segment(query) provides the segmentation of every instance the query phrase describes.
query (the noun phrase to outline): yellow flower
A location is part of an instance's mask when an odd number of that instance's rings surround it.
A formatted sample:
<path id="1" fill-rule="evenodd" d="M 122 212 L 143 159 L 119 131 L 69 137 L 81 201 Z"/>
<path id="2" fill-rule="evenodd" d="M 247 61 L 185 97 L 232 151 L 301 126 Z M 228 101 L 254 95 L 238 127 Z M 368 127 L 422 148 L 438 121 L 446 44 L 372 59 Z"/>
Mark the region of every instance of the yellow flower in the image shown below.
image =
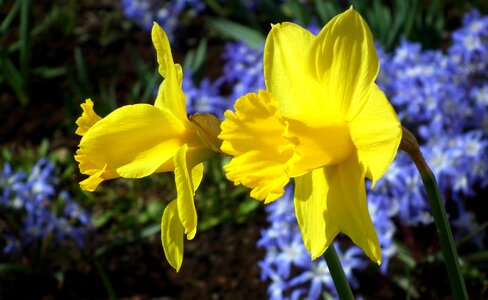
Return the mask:
<path id="1" fill-rule="evenodd" d="M 379 63 L 370 30 L 360 15 L 352 8 L 334 18 L 315 36 L 299 26 L 291 23 L 275 24 L 267 37 L 264 53 L 264 72 L 267 91 L 243 96 L 235 102 L 235 112 L 227 111 L 221 126 L 222 151 L 235 157 L 224 168 L 229 179 L 253 189 L 250 195 L 267 203 L 281 196 L 290 178 L 294 178 L 295 184 L 294 202 L 296 215 L 304 243 L 314 259 L 322 255 L 338 233 L 342 231 L 374 261 L 381 263 L 381 249 L 368 211 L 365 190 L 365 177 L 371 179 L 373 186 L 385 172 L 395 156 L 401 139 L 401 126 L 393 108 L 375 82 L 379 68 Z"/>
<path id="2" fill-rule="evenodd" d="M 187 118 L 185 96 L 181 88 L 182 80 L 182 70 L 180 65 L 174 63 L 166 34 L 158 24 L 154 23 L 152 37 L 156 50 L 160 73 L 164 78 L 157 95 L 154 105 L 142 104 L 128 105 L 117 109 L 102 119 L 93 110 L 93 102 L 89 99 L 82 105 L 83 113 L 76 123 L 79 127 L 76 133 L 82 136 L 75 158 L 79 163 L 80 172 L 90 176 L 80 183 L 81 188 L 88 191 L 94 191 L 103 180 L 120 177 L 129 178 L 139 178 L 160 172 L 174 172 L 177 192 L 177 198 L 166 207 L 162 218 L 161 229 L 162 243 L 167 260 L 177 270 L 181 267 L 183 256 L 183 234 L 190 240 L 196 235 L 197 217 L 193 197 L 203 175 L 203 161 L 209 158 L 221 146 L 217 138 L 220 122 L 212 115 L 194 115 Z"/>

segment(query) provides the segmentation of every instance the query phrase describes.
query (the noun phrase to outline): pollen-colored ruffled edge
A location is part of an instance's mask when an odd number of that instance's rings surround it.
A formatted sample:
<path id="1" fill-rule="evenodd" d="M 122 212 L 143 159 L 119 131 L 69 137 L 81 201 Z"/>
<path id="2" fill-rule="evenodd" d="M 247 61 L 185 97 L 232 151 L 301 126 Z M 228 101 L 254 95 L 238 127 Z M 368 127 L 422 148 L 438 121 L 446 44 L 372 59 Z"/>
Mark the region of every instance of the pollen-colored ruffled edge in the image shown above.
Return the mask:
<path id="1" fill-rule="evenodd" d="M 77 119 L 75 123 L 79 126 L 78 127 L 75 132 L 75 134 L 82 136 L 96 123 L 100 120 L 103 119 L 98 115 L 97 115 L 93 109 L 94 104 L 91 99 L 87 98 L 85 102 L 80 105 L 83 110 L 82 115 Z"/>
<path id="2" fill-rule="evenodd" d="M 88 178 L 80 182 L 80 186 L 83 190 L 91 192 L 95 191 L 98 186 L 101 182 L 105 180 L 103 177 L 107 167 L 107 165 L 105 165 L 101 170 L 97 171 L 89 176 Z"/>

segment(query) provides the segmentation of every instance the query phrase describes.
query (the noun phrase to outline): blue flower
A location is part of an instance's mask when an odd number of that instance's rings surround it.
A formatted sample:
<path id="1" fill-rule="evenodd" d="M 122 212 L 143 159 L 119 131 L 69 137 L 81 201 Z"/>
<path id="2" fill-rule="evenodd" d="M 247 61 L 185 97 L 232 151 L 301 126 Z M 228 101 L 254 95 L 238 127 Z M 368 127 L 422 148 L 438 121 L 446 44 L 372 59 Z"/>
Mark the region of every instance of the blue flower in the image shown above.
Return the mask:
<path id="1" fill-rule="evenodd" d="M 222 84 L 222 78 L 212 82 L 210 79 L 206 78 L 200 81 L 199 85 L 195 85 L 192 79 L 192 75 L 190 71 L 186 71 L 182 84 L 182 88 L 186 96 L 187 114 L 204 113 L 211 113 L 219 117 L 223 117 L 224 112 L 228 107 L 227 99 L 221 95 L 220 91 Z"/>
<path id="2" fill-rule="evenodd" d="M 228 84 L 232 86 L 232 90 L 229 97 L 232 99 L 236 99 L 245 94 L 251 92 L 256 92 L 261 89 L 265 88 L 263 72 L 263 48 L 258 49 L 254 49 L 241 42 L 237 42 L 235 43 L 227 43 L 224 51 L 223 58 L 226 62 L 223 68 L 223 80 Z"/>
<path id="3" fill-rule="evenodd" d="M 81 247 L 85 236 L 90 227 L 90 214 L 76 202 L 72 199 L 67 191 L 57 191 L 55 186 L 59 180 L 54 176 L 55 166 L 45 158 L 41 158 L 29 171 L 28 176 L 22 171 L 14 172 L 8 162 L 4 166 L 3 171 L 0 175 L 0 193 L 2 197 L 0 201 L 0 214 L 8 214 L 12 216 L 9 220 L 13 220 L 8 225 L 7 232 L 3 234 L 6 244 L 3 250 L 6 254 L 16 252 L 40 239 L 43 239 L 53 234 L 58 243 L 67 238 L 74 240 Z M 56 208 L 61 204 L 63 209 L 59 212 Z"/>
<path id="4" fill-rule="evenodd" d="M 195 0 L 158 1 L 154 0 L 121 0 L 120 2 L 124 15 L 139 25 L 146 31 L 150 30 L 154 22 L 158 22 L 163 27 L 171 42 L 174 36 L 175 31 L 178 27 L 182 15 L 187 13 L 190 18 L 206 8 L 205 1 Z"/>

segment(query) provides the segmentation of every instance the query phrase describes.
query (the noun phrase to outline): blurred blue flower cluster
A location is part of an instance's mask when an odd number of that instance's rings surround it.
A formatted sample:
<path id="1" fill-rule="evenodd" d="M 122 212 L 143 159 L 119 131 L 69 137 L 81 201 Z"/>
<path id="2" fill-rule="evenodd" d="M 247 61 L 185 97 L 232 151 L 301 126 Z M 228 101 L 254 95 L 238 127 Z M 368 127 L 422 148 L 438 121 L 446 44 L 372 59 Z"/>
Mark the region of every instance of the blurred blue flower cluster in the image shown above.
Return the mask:
<path id="1" fill-rule="evenodd" d="M 183 13 L 193 16 L 197 13 L 205 9 L 205 2 L 198 0 L 184 0 L 168 1 L 146 0 L 121 0 L 120 2 L 125 16 L 146 30 L 150 30 L 154 21 L 158 22 L 164 29 L 171 42 L 173 39 L 173 35 L 176 29 L 181 22 L 180 18 Z"/>
<path id="2" fill-rule="evenodd" d="M 452 45 L 444 52 L 440 50 L 422 51 L 419 44 L 404 41 L 392 54 L 379 53 L 382 64 L 378 82 L 396 108 L 403 125 L 417 133 L 421 140 L 421 150 L 434 173 L 447 204 L 454 204 L 457 208 L 458 216 L 450 216 L 455 219 L 474 219 L 466 217 L 465 204 L 477 193 L 473 188 L 482 189 L 488 185 L 488 25 L 488 16 L 481 16 L 476 10 L 464 15 L 463 26 L 452 33 Z M 397 201 L 400 207 L 398 215 L 404 223 L 410 224 L 431 222 L 428 205 L 420 183 L 420 178 L 413 166 L 404 155 L 399 155 L 386 177 L 378 186 L 390 199 Z"/>
<path id="3" fill-rule="evenodd" d="M 203 113 L 211 113 L 219 117 L 223 117 L 223 113 L 227 109 L 228 101 L 226 97 L 222 96 L 220 91 L 223 83 L 223 77 L 213 81 L 207 78 L 202 79 L 198 85 L 194 82 L 191 71 L 188 70 L 184 72 L 182 87 L 186 97 L 186 106 L 188 114 Z"/>
<path id="4" fill-rule="evenodd" d="M 263 48 L 256 50 L 241 42 L 231 42 L 226 44 L 222 58 L 224 62 L 222 75 L 213 81 L 207 78 L 203 78 L 197 86 L 192 79 L 192 75 L 190 71 L 185 71 L 185 75 L 183 79 L 182 87 L 186 96 L 187 110 L 187 114 L 200 113 L 211 113 L 222 119 L 226 109 L 233 109 L 233 102 L 239 97 L 247 93 L 260 90 L 265 88 L 264 79 L 262 71 L 263 67 L 262 60 Z M 222 90 L 229 90 L 229 94 L 223 95 Z"/>
<path id="5" fill-rule="evenodd" d="M 234 100 L 247 93 L 251 92 L 255 92 L 261 89 L 265 89 L 265 86 L 263 72 L 263 48 L 257 49 L 250 48 L 249 46 L 241 42 L 234 42 L 226 44 L 223 56 L 225 63 L 223 67 L 223 82 L 224 82 L 231 86 L 231 92 L 229 96 L 229 107 L 233 104 Z"/>
<path id="6" fill-rule="evenodd" d="M 53 174 L 55 166 L 45 158 L 41 158 L 30 170 L 28 174 L 21 171 L 15 172 L 9 163 L 4 164 L 3 170 L 0 174 L 0 214 L 2 222 L 0 226 L 5 245 L 3 249 L 3 253 L 15 253 L 36 241 L 52 235 L 57 243 L 65 239 L 74 240 L 78 246 L 82 246 L 87 232 L 91 228 L 90 221 L 90 214 L 75 201 L 67 191 L 57 191 L 55 187 L 58 180 Z M 16 224 L 17 220 L 22 220 L 22 224 Z M 13 217 L 20 214 L 21 218 Z"/>
<path id="7" fill-rule="evenodd" d="M 262 235 L 257 244 L 266 249 L 266 255 L 259 263 L 261 270 L 261 280 L 269 281 L 268 292 L 270 299 L 317 299 L 324 295 L 337 297 L 333 281 L 324 259 L 312 260 L 303 244 L 294 212 L 292 187 L 288 186 L 283 197 L 266 206 L 267 220 L 270 224 L 269 228 L 263 230 Z M 355 246 L 349 247 L 344 252 L 336 241 L 334 245 L 342 264 L 345 273 L 352 287 L 358 287 L 358 282 L 352 270 L 360 270 L 366 267 L 367 263 L 361 250 Z"/>

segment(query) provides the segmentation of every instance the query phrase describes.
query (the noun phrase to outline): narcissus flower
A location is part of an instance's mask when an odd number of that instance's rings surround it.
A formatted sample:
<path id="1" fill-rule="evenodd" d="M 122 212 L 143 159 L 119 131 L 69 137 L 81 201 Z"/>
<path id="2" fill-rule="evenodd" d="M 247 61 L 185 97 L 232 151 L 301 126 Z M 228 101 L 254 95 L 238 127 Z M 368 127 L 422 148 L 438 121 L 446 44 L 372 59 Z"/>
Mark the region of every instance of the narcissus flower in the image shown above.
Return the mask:
<path id="1" fill-rule="evenodd" d="M 174 63 L 168 39 L 161 27 L 155 23 L 152 30 L 152 38 L 156 50 L 160 73 L 164 78 L 157 95 L 154 105 L 144 104 L 127 105 L 117 109 L 102 119 L 93 110 L 93 103 L 89 98 L 82 106 L 83 114 L 77 121 L 78 128 L 76 133 L 82 136 L 75 158 L 79 163 L 80 172 L 90 176 L 80 183 L 81 188 L 93 192 L 102 181 L 118 177 L 131 178 L 139 178 L 160 172 L 174 172 L 177 192 L 177 199 L 168 204 L 163 214 L 161 229 L 162 242 L 166 257 L 171 265 L 177 270 L 181 267 L 183 256 L 183 234 L 190 240 L 196 235 L 197 217 L 193 197 L 203 175 L 203 162 L 219 150 L 220 145 L 217 135 L 220 130 L 220 122 L 212 115 L 193 115 L 188 117 L 186 111 L 185 96 L 181 88 L 183 76 L 181 66 Z"/>
<path id="2" fill-rule="evenodd" d="M 222 151 L 234 157 L 225 168 L 228 178 L 236 184 L 242 184 L 252 189 L 251 196 L 269 203 L 283 195 L 285 186 L 292 177 L 295 182 L 294 206 L 304 243 L 314 259 L 321 256 L 339 232 L 345 232 L 374 262 L 381 263 L 381 252 L 377 236 L 368 212 L 365 189 L 365 177 L 371 179 L 373 186 L 385 172 L 395 156 L 401 139 L 401 125 L 392 107 L 383 93 L 375 83 L 379 67 L 379 63 L 370 30 L 360 15 L 352 8 L 334 18 L 315 36 L 301 27 L 292 23 L 274 24 L 266 40 L 264 55 L 264 72 L 267 91 L 243 96 L 235 102 L 235 112 L 227 111 L 221 126 Z"/>

